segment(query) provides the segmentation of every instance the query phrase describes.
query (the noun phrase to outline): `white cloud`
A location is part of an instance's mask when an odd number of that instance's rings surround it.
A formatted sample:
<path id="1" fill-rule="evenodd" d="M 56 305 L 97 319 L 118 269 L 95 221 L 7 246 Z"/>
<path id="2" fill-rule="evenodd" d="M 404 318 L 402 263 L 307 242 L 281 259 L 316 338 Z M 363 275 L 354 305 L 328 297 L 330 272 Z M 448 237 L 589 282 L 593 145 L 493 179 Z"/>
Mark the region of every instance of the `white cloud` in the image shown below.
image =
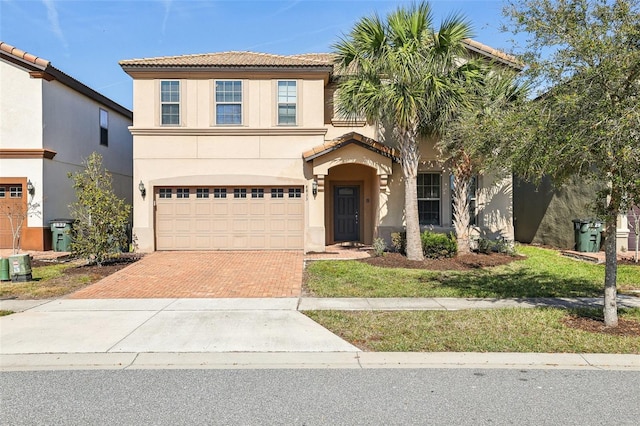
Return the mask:
<path id="1" fill-rule="evenodd" d="M 47 10 L 47 18 L 51 27 L 51 31 L 58 37 L 65 49 L 69 47 L 59 22 L 58 12 L 55 5 L 54 0 L 42 0 L 42 2 L 45 6 Z"/>
<path id="2" fill-rule="evenodd" d="M 164 36 L 165 32 L 167 23 L 170 13 L 172 2 L 172 0 L 162 0 L 162 2 L 164 6 L 164 16 L 162 24 L 162 33 Z"/>

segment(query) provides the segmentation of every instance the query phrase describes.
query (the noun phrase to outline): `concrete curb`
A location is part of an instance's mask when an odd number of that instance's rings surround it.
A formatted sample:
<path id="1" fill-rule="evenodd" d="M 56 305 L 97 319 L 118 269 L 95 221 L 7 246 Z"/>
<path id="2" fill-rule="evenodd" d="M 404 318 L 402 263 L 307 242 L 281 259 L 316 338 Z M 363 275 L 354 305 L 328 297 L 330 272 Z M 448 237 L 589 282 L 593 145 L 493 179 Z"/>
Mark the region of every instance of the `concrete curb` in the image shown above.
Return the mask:
<path id="1" fill-rule="evenodd" d="M 397 368 L 413 369 L 434 368 L 519 369 L 623 370 L 630 371 L 640 371 L 640 355 L 610 354 L 556 354 L 534 353 L 388 353 L 358 352 L 354 353 L 338 352 L 308 353 L 292 352 L 258 353 L 239 352 L 235 353 L 80 353 L 0 355 L 0 371 L 69 370 L 107 369 L 112 370 L 139 369 L 341 369 L 374 369 Z"/>

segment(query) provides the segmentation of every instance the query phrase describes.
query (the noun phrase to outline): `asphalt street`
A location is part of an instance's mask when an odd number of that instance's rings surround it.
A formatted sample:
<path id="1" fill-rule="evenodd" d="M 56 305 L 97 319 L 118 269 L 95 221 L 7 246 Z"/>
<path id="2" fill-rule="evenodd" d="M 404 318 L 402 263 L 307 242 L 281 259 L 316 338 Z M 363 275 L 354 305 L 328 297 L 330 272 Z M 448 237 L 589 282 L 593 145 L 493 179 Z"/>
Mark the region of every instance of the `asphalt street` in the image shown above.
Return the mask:
<path id="1" fill-rule="evenodd" d="M 246 425 L 269 424 L 308 425 L 343 424 L 347 425 L 410 424 L 500 425 L 505 424 L 530 425 L 551 424 L 574 425 L 637 425 L 640 414 L 640 372 L 630 371 L 491 369 L 374 369 L 226 370 L 96 370 L 7 372 L 0 374 L 2 405 L 1 424 L 6 425 L 56 424 L 60 425 L 129 424 L 143 425 L 182 424 L 239 424 Z"/>

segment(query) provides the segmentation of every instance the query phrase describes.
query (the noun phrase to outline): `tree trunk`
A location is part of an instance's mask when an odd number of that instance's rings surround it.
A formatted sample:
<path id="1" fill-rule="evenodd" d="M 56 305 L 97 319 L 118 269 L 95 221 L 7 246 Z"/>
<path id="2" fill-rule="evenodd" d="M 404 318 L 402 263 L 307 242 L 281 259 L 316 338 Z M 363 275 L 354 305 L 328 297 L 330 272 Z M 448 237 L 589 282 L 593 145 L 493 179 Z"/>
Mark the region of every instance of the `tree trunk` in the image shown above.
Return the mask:
<path id="1" fill-rule="evenodd" d="M 399 142 L 401 154 L 401 163 L 405 180 L 405 210 L 406 232 L 406 255 L 409 260 L 424 260 L 424 255 L 420 235 L 420 231 L 417 196 L 417 177 L 419 158 L 418 144 L 415 132 L 405 131 L 407 132 L 399 132 Z"/>
<path id="2" fill-rule="evenodd" d="M 617 280 L 617 261 L 616 238 L 616 218 L 618 217 L 611 212 L 607 215 L 605 237 L 605 256 L 606 260 L 605 273 L 604 300 L 604 322 L 606 327 L 616 327 L 618 324 L 617 303 L 616 299 L 617 295 L 617 290 L 616 286 Z"/>
<path id="3" fill-rule="evenodd" d="M 471 180 L 459 173 L 454 173 L 453 206 L 453 224 L 458 246 L 458 254 L 468 254 L 471 252 L 470 243 L 470 234 L 469 229 L 470 225 L 469 194 L 471 186 Z"/>

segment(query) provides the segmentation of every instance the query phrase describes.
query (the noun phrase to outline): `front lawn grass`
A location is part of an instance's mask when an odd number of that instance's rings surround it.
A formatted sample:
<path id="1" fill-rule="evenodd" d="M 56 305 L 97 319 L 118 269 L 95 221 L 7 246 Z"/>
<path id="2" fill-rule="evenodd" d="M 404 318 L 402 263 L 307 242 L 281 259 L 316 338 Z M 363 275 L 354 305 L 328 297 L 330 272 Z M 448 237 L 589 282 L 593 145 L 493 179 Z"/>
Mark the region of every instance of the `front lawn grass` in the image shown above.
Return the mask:
<path id="1" fill-rule="evenodd" d="M 0 298 L 7 298 L 12 297 L 22 299 L 34 299 L 55 298 L 69 293 L 86 285 L 92 281 L 90 274 L 82 274 L 66 275 L 64 271 L 77 265 L 71 263 L 53 263 L 48 265 L 32 267 L 32 280 L 27 282 L 4 282 L 0 283 Z"/>
<path id="2" fill-rule="evenodd" d="M 316 297 L 471 297 L 494 298 L 547 297 L 600 297 L 603 291 L 604 275 L 604 266 L 578 261 L 561 256 L 557 251 L 529 246 L 520 246 L 517 251 L 527 258 L 498 267 L 466 271 L 434 271 L 413 269 L 383 268 L 356 261 L 318 261 L 310 263 L 307 269 L 306 288 Z M 618 269 L 618 288 L 622 291 L 640 288 L 640 266 L 620 265 Z"/>
<path id="3" fill-rule="evenodd" d="M 364 351 L 387 352 L 528 352 L 551 353 L 609 353 L 640 354 L 640 338 L 582 331 L 565 326 L 561 320 L 570 315 L 595 316 L 602 313 L 598 309 L 567 310 L 552 308 L 525 309 L 521 308 L 452 311 L 412 311 L 392 312 L 370 311 L 311 311 L 303 312 L 309 317 Z M 620 310 L 620 317 L 640 323 L 640 308 Z"/>

